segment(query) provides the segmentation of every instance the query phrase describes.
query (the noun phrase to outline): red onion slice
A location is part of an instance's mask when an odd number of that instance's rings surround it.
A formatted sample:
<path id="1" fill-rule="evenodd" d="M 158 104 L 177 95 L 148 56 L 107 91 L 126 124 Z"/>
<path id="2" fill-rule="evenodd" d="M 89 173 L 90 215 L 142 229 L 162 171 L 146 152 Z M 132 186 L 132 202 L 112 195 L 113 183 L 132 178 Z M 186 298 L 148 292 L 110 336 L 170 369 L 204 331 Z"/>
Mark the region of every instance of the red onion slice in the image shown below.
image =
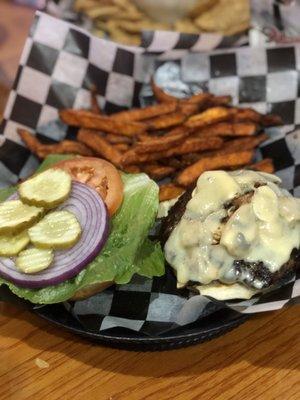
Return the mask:
<path id="1" fill-rule="evenodd" d="M 0 276 L 21 287 L 30 288 L 41 288 L 61 283 L 76 276 L 90 262 L 97 256 L 107 240 L 109 231 L 109 224 L 108 213 L 105 204 L 96 191 L 84 184 L 73 181 L 71 193 L 68 199 L 57 209 L 70 211 L 76 216 L 81 226 L 82 232 L 80 240 L 71 248 L 66 250 L 55 251 L 55 255 L 54 260 L 50 267 L 36 274 L 25 274 L 19 271 L 15 265 L 14 260 L 9 258 L 0 257 Z M 16 193 L 8 199 L 15 199 L 19 197 Z"/>

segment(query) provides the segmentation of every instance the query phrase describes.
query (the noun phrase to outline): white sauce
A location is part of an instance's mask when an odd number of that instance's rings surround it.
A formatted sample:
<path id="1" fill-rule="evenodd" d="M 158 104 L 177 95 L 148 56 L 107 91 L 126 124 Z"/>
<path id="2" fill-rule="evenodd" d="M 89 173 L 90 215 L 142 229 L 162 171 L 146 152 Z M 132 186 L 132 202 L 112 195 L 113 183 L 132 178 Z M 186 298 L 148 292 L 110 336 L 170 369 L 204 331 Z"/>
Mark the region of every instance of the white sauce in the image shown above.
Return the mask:
<path id="1" fill-rule="evenodd" d="M 157 216 L 157 218 L 162 218 L 167 216 L 170 209 L 177 201 L 179 197 L 176 198 L 171 200 L 164 201 L 159 203 L 158 211 Z"/>
<path id="2" fill-rule="evenodd" d="M 189 280 L 207 284 L 217 280 L 227 283 L 232 283 L 239 280 L 243 281 L 248 278 L 244 273 L 239 278 L 233 265 L 234 260 L 244 260 L 250 262 L 263 262 L 272 273 L 278 271 L 284 263 L 289 260 L 292 250 L 300 247 L 300 200 L 293 197 L 285 190 L 279 187 L 280 179 L 273 175 L 246 170 L 233 172 L 217 171 L 209 171 L 202 174 L 199 178 L 191 199 L 188 203 L 183 217 L 170 236 L 165 246 L 165 255 L 168 262 L 177 272 L 178 285 L 185 285 Z M 249 192 L 253 192 L 250 202 L 242 205 L 232 214 L 223 206 L 235 198 Z M 254 286 L 261 290 L 262 282 L 254 280 Z M 228 221 L 224 222 L 224 218 L 229 217 Z"/>

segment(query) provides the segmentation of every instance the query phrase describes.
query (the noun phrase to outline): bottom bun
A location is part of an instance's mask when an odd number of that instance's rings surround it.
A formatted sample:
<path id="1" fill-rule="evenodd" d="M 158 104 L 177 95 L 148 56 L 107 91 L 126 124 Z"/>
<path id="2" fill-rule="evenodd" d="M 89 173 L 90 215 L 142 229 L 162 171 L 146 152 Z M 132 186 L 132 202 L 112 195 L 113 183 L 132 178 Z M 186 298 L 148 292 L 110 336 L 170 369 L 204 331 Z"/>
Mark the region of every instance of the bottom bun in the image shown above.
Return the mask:
<path id="1" fill-rule="evenodd" d="M 227 300 L 242 299 L 249 299 L 259 292 L 258 291 L 250 288 L 248 288 L 241 284 L 236 283 L 229 285 L 224 284 L 217 282 L 215 282 L 210 284 L 198 286 L 196 287 L 199 291 L 201 295 L 208 296 L 221 301 Z"/>
<path id="2" fill-rule="evenodd" d="M 89 285 L 82 289 L 79 289 L 73 296 L 70 300 L 74 301 L 81 300 L 88 298 L 104 290 L 110 286 L 114 284 L 114 282 L 112 281 L 106 281 L 108 282 L 103 282 Z"/>

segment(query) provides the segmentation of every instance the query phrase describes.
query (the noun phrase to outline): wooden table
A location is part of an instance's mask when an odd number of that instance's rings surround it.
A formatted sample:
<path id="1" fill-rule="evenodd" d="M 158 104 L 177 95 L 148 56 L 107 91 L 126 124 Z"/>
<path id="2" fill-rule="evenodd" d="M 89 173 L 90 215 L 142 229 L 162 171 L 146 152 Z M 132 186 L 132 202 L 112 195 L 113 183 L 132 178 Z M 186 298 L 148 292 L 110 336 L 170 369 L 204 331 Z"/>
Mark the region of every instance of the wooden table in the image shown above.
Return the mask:
<path id="1" fill-rule="evenodd" d="M 7 0 L 0 0 L 0 66 L 11 82 L 14 78 L 18 63 L 28 31 L 33 19 L 34 12 L 32 9 L 10 4 Z"/>
<path id="2" fill-rule="evenodd" d="M 233 400 L 237 399 L 254 400 L 298 400 L 300 392 L 300 329 L 299 306 L 285 311 L 257 316 L 239 328 L 222 337 L 207 343 L 184 349 L 158 353 L 140 353 L 123 351 L 101 347 L 53 327 L 27 312 L 22 312 L 7 304 L 2 304 L 0 322 L 0 398 L 14 400 L 37 399 L 58 400 L 65 399 L 80 400 L 84 399 L 107 400 L 176 400 Z M 46 361 L 50 367 L 41 370 L 36 364 L 36 358 Z"/>
<path id="3" fill-rule="evenodd" d="M 20 310 L 9 304 L 0 303 L 0 399 L 21 400 L 80 400 L 84 399 L 107 400 L 164 400 L 168 399 L 179 400 L 253 400 L 299 400 L 300 393 L 300 306 L 286 310 L 257 316 L 242 326 L 223 337 L 204 344 L 184 349 L 158 353 L 139 353 L 116 350 L 95 345 L 52 326 L 28 312 Z M 0 24 L 9 28 L 9 40 L 0 47 L 0 61 L 10 76 L 16 70 L 17 60 L 32 17 L 32 10 L 13 7 L 0 1 Z"/>

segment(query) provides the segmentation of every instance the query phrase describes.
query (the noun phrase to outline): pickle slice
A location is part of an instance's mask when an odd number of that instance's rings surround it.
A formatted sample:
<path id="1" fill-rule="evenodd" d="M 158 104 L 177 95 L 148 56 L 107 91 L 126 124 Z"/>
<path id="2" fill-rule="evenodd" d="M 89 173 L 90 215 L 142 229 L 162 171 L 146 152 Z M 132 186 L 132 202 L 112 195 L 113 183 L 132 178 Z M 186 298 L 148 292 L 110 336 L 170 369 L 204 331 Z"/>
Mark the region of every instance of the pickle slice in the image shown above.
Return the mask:
<path id="1" fill-rule="evenodd" d="M 81 233 L 81 228 L 74 214 L 68 211 L 55 211 L 48 214 L 37 224 L 28 230 L 29 236 L 32 243 L 36 246 L 40 248 L 65 249 L 71 247 L 79 240 Z"/>
<path id="2" fill-rule="evenodd" d="M 15 235 L 0 235 L 0 256 L 7 257 L 15 256 L 16 255 L 27 246 L 30 241 L 29 235 L 28 235 L 27 231 L 24 231 L 20 233 Z"/>
<path id="3" fill-rule="evenodd" d="M 65 171 L 57 169 L 49 169 L 22 183 L 19 187 L 19 194 L 23 202 L 27 204 L 49 208 L 53 208 L 60 204 L 65 200 L 66 200 L 71 190 L 71 176 Z"/>
<path id="4" fill-rule="evenodd" d="M 52 249 L 39 249 L 34 247 L 21 251 L 16 259 L 15 263 L 18 269 L 27 274 L 31 274 L 39 272 L 49 267 L 53 261 L 54 255 Z"/>
<path id="5" fill-rule="evenodd" d="M 28 205 L 24 204 L 19 200 L 10 200 L 0 204 L 0 234 L 11 234 L 20 232 L 27 228 L 31 226 L 39 219 L 43 212 L 43 208 Z"/>

